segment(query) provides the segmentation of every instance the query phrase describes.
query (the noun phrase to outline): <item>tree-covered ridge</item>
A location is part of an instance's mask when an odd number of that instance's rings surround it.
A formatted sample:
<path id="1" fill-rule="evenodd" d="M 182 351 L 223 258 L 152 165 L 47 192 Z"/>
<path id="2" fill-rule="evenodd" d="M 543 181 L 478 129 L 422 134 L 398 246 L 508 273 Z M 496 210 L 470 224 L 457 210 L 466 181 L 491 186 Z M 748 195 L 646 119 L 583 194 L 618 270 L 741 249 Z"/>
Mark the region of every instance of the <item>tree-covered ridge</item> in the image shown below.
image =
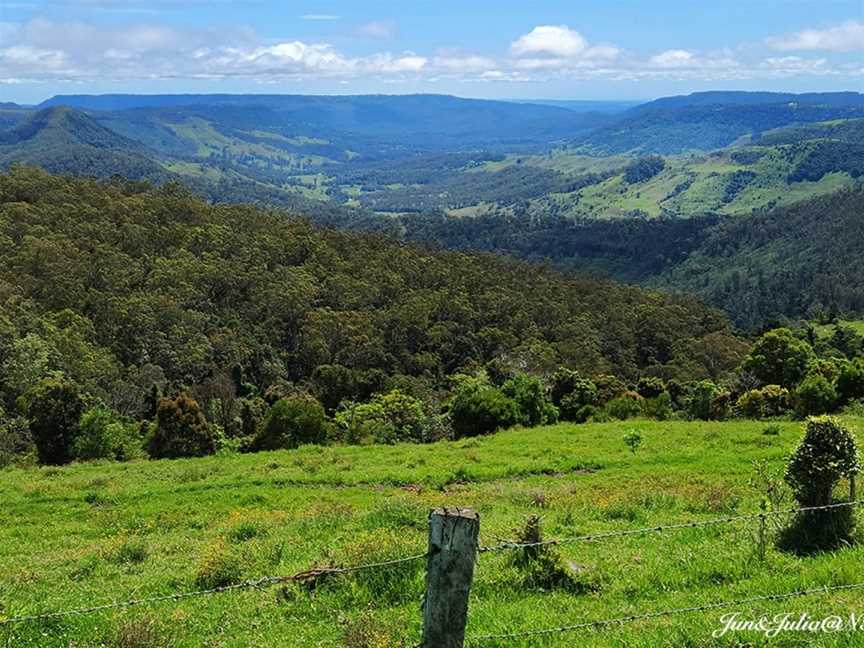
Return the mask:
<path id="1" fill-rule="evenodd" d="M 596 153 L 609 154 L 628 152 L 675 154 L 690 151 L 705 151 L 725 147 L 743 137 L 757 137 L 763 132 L 787 126 L 837 119 L 864 118 L 864 96 L 859 93 L 811 93 L 798 95 L 777 93 L 709 92 L 680 97 L 668 97 L 632 108 L 624 113 L 613 123 L 574 140 L 574 144 Z"/>
<path id="2" fill-rule="evenodd" d="M 304 220 L 247 206 L 210 205 L 172 184 L 159 190 L 119 181 L 109 183 L 52 176 L 31 168 L 16 168 L 0 178 L 0 290 L 3 302 L 3 391 L 8 404 L 40 378 L 58 371 L 102 398 L 143 399 L 158 375 L 164 385 L 192 388 L 237 370 L 261 392 L 274 385 L 307 380 L 319 366 L 333 364 L 411 377 L 434 385 L 448 374 L 497 359 L 543 370 L 563 364 L 591 373 L 608 372 L 634 377 L 647 370 L 685 376 L 706 374 L 687 350 L 706 336 L 728 332 L 725 316 L 688 298 L 676 299 L 600 279 L 567 276 L 545 268 L 486 256 L 433 252 L 374 236 L 317 228 Z"/>
<path id="3" fill-rule="evenodd" d="M 722 220 L 704 233 L 704 238 L 684 262 L 666 271 L 659 283 L 697 294 L 731 313 L 739 324 L 755 326 L 771 318 L 783 316 L 798 317 L 828 311 L 864 314 L 864 276 L 859 262 L 864 256 L 864 189 L 859 188 L 818 197 L 784 208 L 755 214 L 749 218 Z"/>

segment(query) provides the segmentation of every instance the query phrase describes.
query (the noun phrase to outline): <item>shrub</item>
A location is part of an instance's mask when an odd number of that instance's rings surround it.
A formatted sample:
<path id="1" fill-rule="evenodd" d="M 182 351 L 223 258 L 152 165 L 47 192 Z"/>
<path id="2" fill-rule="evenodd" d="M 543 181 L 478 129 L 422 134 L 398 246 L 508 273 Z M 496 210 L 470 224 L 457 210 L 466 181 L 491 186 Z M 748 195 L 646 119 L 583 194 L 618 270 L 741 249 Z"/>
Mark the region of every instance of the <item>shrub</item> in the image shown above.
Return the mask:
<path id="1" fill-rule="evenodd" d="M 842 367 L 836 380 L 836 390 L 840 399 L 844 404 L 856 400 L 864 398 L 864 359 L 859 358 L 854 362 L 847 363 Z"/>
<path id="2" fill-rule="evenodd" d="M 792 331 L 786 328 L 779 328 L 767 332 L 756 342 L 753 348 L 742 364 L 742 369 L 751 374 L 764 385 L 775 384 L 791 388 L 803 379 L 813 358 L 812 348 L 807 342 L 796 337 Z"/>
<path id="3" fill-rule="evenodd" d="M 642 443 L 642 438 L 641 434 L 637 431 L 631 430 L 624 435 L 623 440 L 628 447 L 631 451 L 634 455 Z"/>
<path id="4" fill-rule="evenodd" d="M 599 401 L 597 388 L 593 381 L 582 377 L 576 372 L 566 369 L 560 369 L 553 375 L 552 382 L 551 397 L 553 404 L 559 408 L 562 420 L 576 420 L 577 412 L 587 405 L 597 405 Z"/>
<path id="5" fill-rule="evenodd" d="M 664 421 L 670 419 L 673 414 L 671 397 L 667 392 L 663 392 L 656 397 L 646 398 L 642 401 L 641 412 L 643 416 L 657 420 Z"/>
<path id="6" fill-rule="evenodd" d="M 0 468 L 16 463 L 29 456 L 35 455 L 35 449 L 26 420 L 20 417 L 9 417 L 0 407 Z"/>
<path id="7" fill-rule="evenodd" d="M 197 401 L 184 393 L 172 398 L 162 398 L 157 402 L 156 423 L 147 444 L 148 452 L 152 458 L 198 457 L 214 453 L 217 446 L 217 436 L 208 424 Z"/>
<path id="8" fill-rule="evenodd" d="M 772 424 L 773 425 L 768 425 L 763 428 L 762 434 L 768 436 L 777 436 L 781 433 L 781 429 L 780 425 Z"/>
<path id="9" fill-rule="evenodd" d="M 825 416 L 808 419 L 803 440 L 788 463 L 785 477 L 800 507 L 822 507 L 834 503 L 834 490 L 841 478 L 851 477 L 861 470 L 858 449 L 853 434 L 835 418 Z M 791 525 L 781 537 L 781 546 L 799 553 L 808 553 L 837 547 L 850 540 L 854 524 L 851 507 L 844 507 L 835 509 L 807 511 L 798 514 Z"/>
<path id="10" fill-rule="evenodd" d="M 510 564 L 521 573 L 521 588 L 542 591 L 560 590 L 575 594 L 584 594 L 600 590 L 600 581 L 593 572 L 572 563 L 565 562 L 552 545 L 544 544 L 540 523 L 542 518 L 532 515 L 518 534 L 517 543 L 527 545 L 511 553 Z"/>
<path id="11" fill-rule="evenodd" d="M 760 389 L 754 389 L 744 392 L 735 403 L 735 411 L 742 416 L 753 418 L 763 418 L 781 415 L 788 410 L 790 403 L 790 396 L 788 390 L 777 385 L 768 385 Z"/>
<path id="12" fill-rule="evenodd" d="M 799 385 L 794 394 L 794 401 L 795 413 L 799 418 L 828 413 L 836 408 L 838 400 L 837 393 L 832 384 L 821 374 L 811 374 Z"/>
<path id="13" fill-rule="evenodd" d="M 635 391 L 644 398 L 649 399 L 658 397 L 666 391 L 666 386 L 662 379 L 655 377 L 643 377 L 638 380 Z"/>
<path id="14" fill-rule="evenodd" d="M 715 401 L 722 392 L 718 386 L 708 379 L 697 383 L 693 386 L 686 404 L 686 412 L 690 418 L 700 420 L 709 420 L 718 418 L 716 408 Z"/>
<path id="15" fill-rule="evenodd" d="M 619 420 L 626 420 L 640 415 L 642 410 L 641 402 L 643 399 L 634 393 L 628 392 L 617 398 L 611 400 L 605 405 L 605 410 L 609 417 Z"/>
<path id="16" fill-rule="evenodd" d="M 253 443 L 253 450 L 271 450 L 297 447 L 304 444 L 320 444 L 326 442 L 328 427 L 327 417 L 322 405 L 313 397 L 305 395 L 287 397 L 277 401 L 269 411 Z"/>
<path id="17" fill-rule="evenodd" d="M 195 585 L 202 589 L 211 589 L 224 587 L 240 582 L 242 575 L 241 565 L 238 556 L 234 553 L 221 541 L 216 541 L 207 547 L 199 562 L 196 574 Z"/>
<path id="18" fill-rule="evenodd" d="M 361 443 L 371 441 L 376 443 L 421 442 L 427 441 L 427 418 L 421 401 L 397 389 L 384 394 L 376 394 L 369 403 L 358 404 L 350 403 L 337 413 L 335 421 L 343 439 L 350 443 Z"/>
<path id="19" fill-rule="evenodd" d="M 515 425 L 522 420 L 522 414 L 517 403 L 497 389 L 489 385 L 478 385 L 467 383 L 460 387 L 451 402 L 450 412 L 453 429 L 456 438 L 486 434 Z"/>
<path id="20" fill-rule="evenodd" d="M 533 426 L 556 422 L 559 414 L 558 410 L 546 396 L 546 391 L 542 383 L 538 378 L 519 373 L 505 382 L 501 388 L 502 393 L 516 402 L 522 414 L 522 425 Z"/>
<path id="21" fill-rule="evenodd" d="M 73 444 L 72 454 L 76 460 L 110 459 L 123 461 L 130 459 L 141 454 L 141 441 L 138 431 L 138 426 L 134 423 L 124 423 L 116 413 L 101 407 L 95 407 L 88 410 L 82 415 L 79 427 L 79 432 Z"/>
<path id="22" fill-rule="evenodd" d="M 37 451 L 39 463 L 57 465 L 69 463 L 73 459 L 72 448 L 79 429 L 79 422 L 84 409 L 84 404 L 76 385 L 66 381 L 48 378 L 41 381 L 21 398 L 22 409 L 29 420 L 29 426 Z"/>
<path id="23" fill-rule="evenodd" d="M 604 409 L 593 405 L 585 405 L 577 411 L 573 421 L 577 423 L 598 422 L 604 422 L 609 420 L 609 416 Z"/>
<path id="24" fill-rule="evenodd" d="M 604 405 L 613 399 L 618 397 L 628 390 L 625 383 L 615 376 L 607 374 L 602 374 L 596 376 L 592 379 L 596 387 L 597 401 L 597 405 Z"/>

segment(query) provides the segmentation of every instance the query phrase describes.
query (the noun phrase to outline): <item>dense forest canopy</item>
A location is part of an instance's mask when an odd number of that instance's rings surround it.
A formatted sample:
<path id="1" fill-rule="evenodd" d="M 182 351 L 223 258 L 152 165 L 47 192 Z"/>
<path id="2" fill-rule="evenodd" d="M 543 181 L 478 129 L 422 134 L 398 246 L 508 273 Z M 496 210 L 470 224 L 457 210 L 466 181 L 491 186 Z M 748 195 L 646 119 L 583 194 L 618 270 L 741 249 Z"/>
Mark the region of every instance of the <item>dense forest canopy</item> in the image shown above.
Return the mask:
<path id="1" fill-rule="evenodd" d="M 19 167 L 0 177 L 0 290 L 3 318 L 3 391 L 12 400 L 47 372 L 60 371 L 103 398 L 142 398 L 156 374 L 174 386 L 196 386 L 237 368 L 262 391 L 280 381 L 306 381 L 320 365 L 337 364 L 434 382 L 449 374 L 500 358 L 540 372 L 564 364 L 591 373 L 609 372 L 632 378 L 646 372 L 695 378 L 709 373 L 689 351 L 707 340 L 716 342 L 731 336 L 725 316 L 688 298 L 674 298 L 601 279 L 567 276 L 546 268 L 494 257 L 429 251 L 376 236 L 317 228 L 304 220 L 252 207 L 208 204 L 174 184 L 157 189 L 120 180 L 105 182 L 52 176 L 32 168 Z"/>

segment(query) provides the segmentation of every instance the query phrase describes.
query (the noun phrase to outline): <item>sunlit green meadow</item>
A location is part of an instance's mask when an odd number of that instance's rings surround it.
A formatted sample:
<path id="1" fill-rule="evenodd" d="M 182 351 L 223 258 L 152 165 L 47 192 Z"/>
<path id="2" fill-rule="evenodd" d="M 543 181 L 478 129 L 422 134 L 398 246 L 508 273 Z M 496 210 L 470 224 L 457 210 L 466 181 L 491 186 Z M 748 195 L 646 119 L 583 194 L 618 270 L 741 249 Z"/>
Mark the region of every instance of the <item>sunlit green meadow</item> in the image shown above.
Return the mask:
<path id="1" fill-rule="evenodd" d="M 801 423 L 784 422 L 779 435 L 764 435 L 761 422 L 626 422 L 509 430 L 490 437 L 420 446 L 335 447 L 181 460 L 0 471 L 0 619 L 172 593 L 267 575 L 291 574 L 315 566 L 355 565 L 425 551 L 427 511 L 439 505 L 472 507 L 481 514 L 481 544 L 490 545 L 513 536 L 529 515 L 540 515 L 547 538 L 759 512 L 760 492 L 751 484 L 757 459 L 780 471 L 802 433 Z M 558 550 L 585 578 L 585 593 L 527 589 L 507 552 L 480 554 L 470 603 L 468 636 L 526 630 L 864 580 L 864 549 L 856 547 L 812 558 L 799 558 L 770 549 L 764 563 L 756 558 L 755 525 L 738 524 L 566 545 Z M 346 646 L 356 648 L 416 645 L 419 639 L 424 564 L 417 562 L 393 569 L 327 578 L 316 587 L 273 586 L 65 618 L 0 626 L 0 645 L 49 647 Z M 712 638 L 723 610 L 634 623 L 617 628 L 468 644 L 482 646 L 623 646 L 643 648 L 690 646 L 864 646 L 864 632 L 816 635 L 789 632 L 770 640 L 750 632 Z M 743 616 L 805 611 L 816 617 L 864 612 L 861 590 L 739 608 Z M 633 454 L 622 440 L 631 429 L 640 432 L 644 442 Z M 853 429 L 864 430 L 864 419 L 845 419 Z"/>

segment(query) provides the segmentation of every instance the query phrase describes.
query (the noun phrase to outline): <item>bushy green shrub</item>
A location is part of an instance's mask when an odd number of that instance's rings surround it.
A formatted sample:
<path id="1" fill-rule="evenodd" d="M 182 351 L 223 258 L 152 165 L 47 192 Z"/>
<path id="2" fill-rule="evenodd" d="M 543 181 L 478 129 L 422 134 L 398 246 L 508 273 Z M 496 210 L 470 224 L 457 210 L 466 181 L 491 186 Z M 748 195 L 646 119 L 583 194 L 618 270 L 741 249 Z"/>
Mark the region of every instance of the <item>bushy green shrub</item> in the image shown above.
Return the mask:
<path id="1" fill-rule="evenodd" d="M 30 459 L 31 463 L 36 452 L 26 419 L 18 416 L 9 416 L 0 407 L 0 468 Z"/>
<path id="2" fill-rule="evenodd" d="M 84 412 L 80 420 L 79 431 L 73 444 L 72 453 L 73 457 L 78 460 L 111 459 L 123 461 L 142 455 L 141 439 L 138 433 L 138 425 L 133 422 L 123 422 L 117 413 L 102 407 L 94 407 Z"/>
<path id="3" fill-rule="evenodd" d="M 632 392 L 626 392 L 622 395 L 609 401 L 604 408 L 610 418 L 620 420 L 625 420 L 639 416 L 642 411 L 642 404 L 643 399 L 639 395 Z"/>
<path id="4" fill-rule="evenodd" d="M 593 381 L 582 377 L 579 373 L 569 369 L 561 368 L 554 373 L 551 378 L 550 397 L 554 406 L 558 407 L 561 419 L 571 421 L 575 420 L 578 412 L 587 405 L 598 405 L 598 394 L 597 387 Z"/>
<path id="5" fill-rule="evenodd" d="M 795 390 L 793 398 L 794 402 L 795 414 L 800 418 L 815 415 L 830 413 L 836 408 L 838 401 L 837 393 L 832 384 L 822 374 L 810 374 Z"/>
<path id="6" fill-rule="evenodd" d="M 593 377 L 592 379 L 596 387 L 597 401 L 597 405 L 604 405 L 614 398 L 618 397 L 627 391 L 627 386 L 623 381 L 614 375 L 605 374 L 601 374 Z"/>
<path id="7" fill-rule="evenodd" d="M 754 344 L 753 348 L 742 364 L 742 369 L 756 378 L 762 385 L 775 384 L 791 389 L 804 378 L 814 357 L 812 347 L 805 341 L 800 339 L 788 328 L 779 328 L 767 332 Z"/>
<path id="8" fill-rule="evenodd" d="M 768 385 L 760 389 L 749 390 L 740 395 L 735 404 L 735 410 L 739 415 L 750 418 L 764 418 L 781 415 L 790 408 L 790 396 L 788 390 L 778 385 Z"/>
<path id="9" fill-rule="evenodd" d="M 450 407 L 450 414 L 455 437 L 459 438 L 486 434 L 518 424 L 522 419 L 522 414 L 516 401 L 504 395 L 500 390 L 487 384 L 463 384 L 454 395 Z"/>
<path id="10" fill-rule="evenodd" d="M 701 420 L 709 420 L 722 418 L 722 412 L 718 411 L 717 400 L 723 392 L 716 384 L 709 380 L 705 380 L 694 384 L 691 388 L 689 397 L 687 401 L 686 408 L 687 415 L 692 419 Z"/>
<path id="11" fill-rule="evenodd" d="M 73 459 L 72 448 L 79 429 L 79 422 L 84 409 L 84 402 L 76 385 L 61 379 L 48 378 L 40 381 L 20 399 L 20 405 L 29 421 L 29 428 L 36 446 L 39 463 L 57 465 L 69 463 Z"/>
<path id="12" fill-rule="evenodd" d="M 644 398 L 649 399 L 658 397 L 666 391 L 666 385 L 662 379 L 655 377 L 643 377 L 638 380 L 635 391 Z"/>
<path id="13" fill-rule="evenodd" d="M 808 419 L 803 440 L 788 463 L 785 477 L 800 507 L 823 507 L 835 503 L 834 490 L 841 478 L 854 476 L 861 470 L 858 448 L 853 434 L 834 417 L 823 416 Z M 781 546 L 799 553 L 809 553 L 838 547 L 849 541 L 855 523 L 850 507 L 824 510 L 806 511 L 798 514 L 792 524 L 781 537 Z"/>
<path id="14" fill-rule="evenodd" d="M 605 422 L 611 420 L 605 409 L 594 405 L 586 405 L 577 411 L 573 421 L 577 423 L 600 422 Z"/>
<path id="15" fill-rule="evenodd" d="M 296 447 L 306 444 L 321 444 L 327 440 L 328 422 L 323 406 L 314 397 L 307 395 L 299 395 L 281 399 L 270 408 L 252 445 L 253 450 L 271 450 Z"/>
<path id="16" fill-rule="evenodd" d="M 150 458 L 171 458 L 204 456 L 215 452 L 217 447 L 217 436 L 207 421 L 197 401 L 184 393 L 172 398 L 160 398 L 157 404 L 156 423 L 146 444 Z"/>
<path id="17" fill-rule="evenodd" d="M 642 402 L 641 412 L 643 416 L 660 421 L 664 421 L 670 419 L 673 415 L 672 402 L 671 397 L 665 390 L 655 397 L 645 398 Z"/>
<path id="18" fill-rule="evenodd" d="M 841 368 L 836 380 L 836 390 L 841 401 L 845 403 L 864 398 L 864 359 L 858 358 L 856 361 L 847 363 Z"/>
<path id="19" fill-rule="evenodd" d="M 393 390 L 385 394 L 376 394 L 369 403 L 355 403 L 343 404 L 343 408 L 336 414 L 335 421 L 340 438 L 349 443 L 359 443 L 372 442 L 376 443 L 423 442 L 430 440 L 427 436 L 427 416 L 421 401 L 398 390 Z"/>
<path id="20" fill-rule="evenodd" d="M 521 373 L 515 375 L 504 383 L 501 389 L 502 393 L 516 402 L 522 414 L 522 425 L 533 426 L 557 422 L 559 414 L 558 410 L 547 397 L 544 385 L 538 378 Z"/>

